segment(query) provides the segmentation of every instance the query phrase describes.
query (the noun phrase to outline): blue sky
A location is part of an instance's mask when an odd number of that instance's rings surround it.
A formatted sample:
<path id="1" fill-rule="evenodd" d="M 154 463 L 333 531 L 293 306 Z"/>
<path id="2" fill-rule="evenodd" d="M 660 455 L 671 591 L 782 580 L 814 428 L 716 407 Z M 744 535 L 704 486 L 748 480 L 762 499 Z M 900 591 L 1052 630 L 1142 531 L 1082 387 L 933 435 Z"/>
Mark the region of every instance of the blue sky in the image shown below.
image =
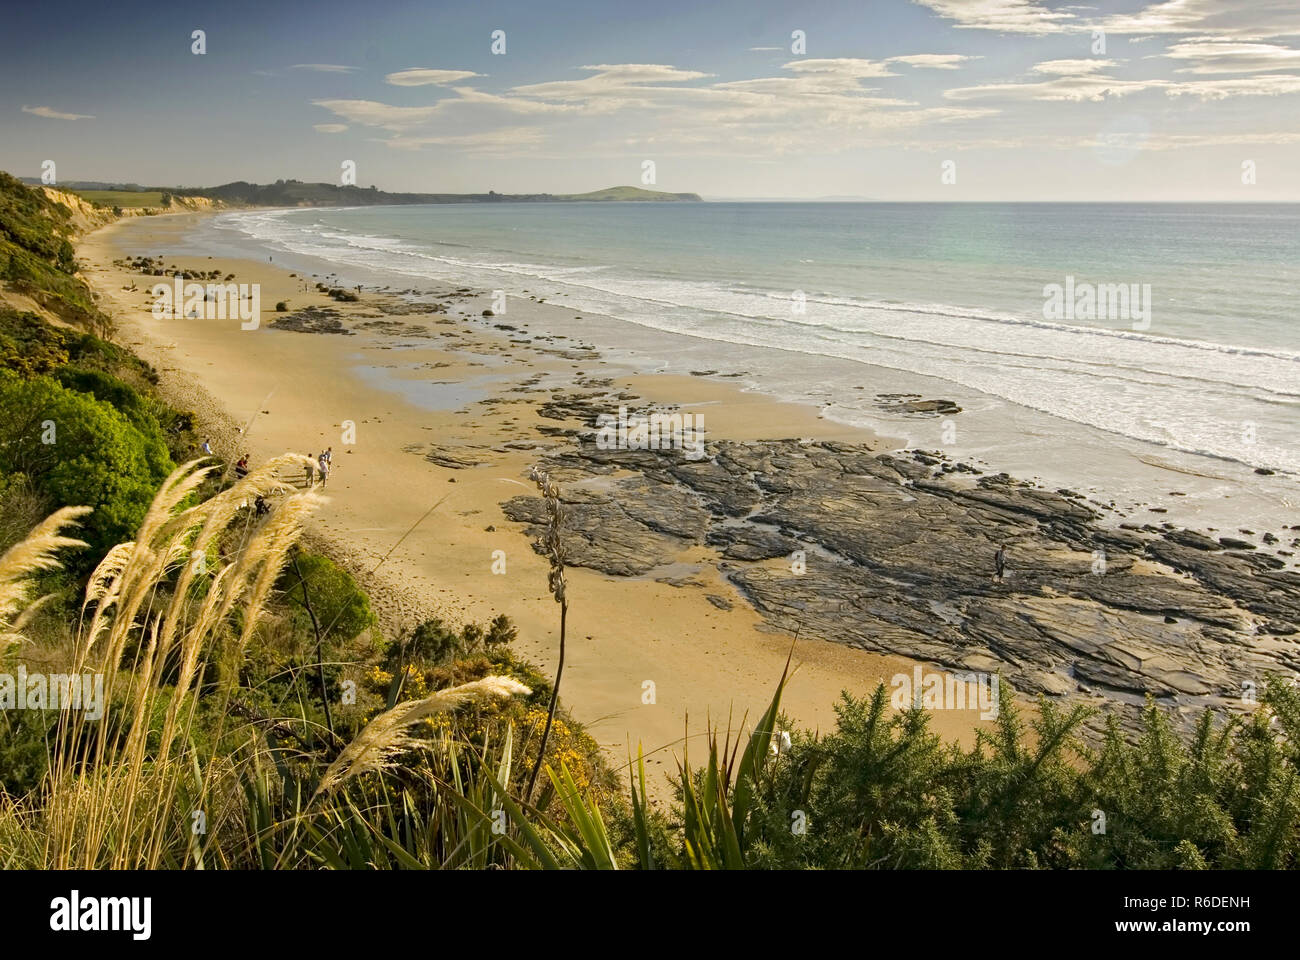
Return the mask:
<path id="1" fill-rule="evenodd" d="M 28 4 L 8 10 L 0 50 L 0 168 L 32 177 L 52 158 L 60 178 L 198 185 L 287 177 L 338 182 L 343 161 L 355 162 L 358 183 L 392 190 L 572 192 L 643 181 L 644 163 L 653 160 L 655 188 L 723 197 L 816 197 L 834 195 L 906 200 L 1300 200 L 1300 5 L 1293 0 L 1115 0 L 1087 5 L 1028 0 L 827 0 L 820 2 L 480 2 L 375 3 L 69 3 L 55 9 Z M 206 31 L 206 54 L 191 52 L 195 29 Z M 495 30 L 505 32 L 505 54 L 491 52 Z"/>

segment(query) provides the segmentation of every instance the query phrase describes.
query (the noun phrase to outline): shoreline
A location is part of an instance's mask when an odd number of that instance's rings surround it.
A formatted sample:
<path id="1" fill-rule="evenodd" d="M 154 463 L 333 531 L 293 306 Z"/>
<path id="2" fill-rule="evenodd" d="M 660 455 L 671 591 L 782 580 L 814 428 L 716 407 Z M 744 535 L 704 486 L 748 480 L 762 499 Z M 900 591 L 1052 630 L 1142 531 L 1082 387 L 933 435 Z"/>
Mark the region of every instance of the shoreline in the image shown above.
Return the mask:
<path id="1" fill-rule="evenodd" d="M 358 431 L 355 449 L 339 449 L 329 491 L 338 500 L 310 530 L 357 574 L 398 631 L 433 613 L 456 623 L 508 613 L 521 630 L 517 650 L 549 671 L 553 665 L 557 611 L 545 588 L 546 566 L 525 540 L 539 532 L 529 469 L 539 462 L 559 480 L 572 527 L 570 639 L 562 697 L 618 769 L 633 742 L 673 750 L 705 729 L 700 718 L 756 717 L 769 698 L 793 644 L 800 668 L 786 693 L 784 711 L 801 727 L 830 727 L 841 689 L 859 696 L 920 665 L 930 672 L 1002 674 L 1032 715 L 1035 695 L 1098 707 L 1094 734 L 1111 711 L 1133 730 L 1144 696 L 1152 696 L 1188 725 L 1202 708 L 1239 713 L 1253 708 L 1238 691 L 1273 674 L 1300 671 L 1300 575 L 1287 568 L 1295 535 L 1283 528 L 1267 550 L 1226 535 L 1221 542 L 1159 516 L 1131 520 L 1102 498 L 989 473 L 936 451 L 905 449 L 875 433 L 829 420 L 811 406 L 774 400 L 708 369 L 689 375 L 639 372 L 578 336 L 549 332 L 572 308 L 513 297 L 505 316 L 486 316 L 489 297 L 468 287 L 368 291 L 355 303 L 338 304 L 277 264 L 186 255 L 164 258 L 168 268 L 213 269 L 262 284 L 264 304 L 289 300 L 285 314 L 263 311 L 263 328 L 246 334 L 234 323 L 154 320 L 144 279 L 115 266 L 117 226 L 84 239 L 95 281 L 140 347 L 165 375 L 209 396 L 200 404 L 252 429 L 239 453 L 315 452 L 349 419 Z M 589 442 L 593 424 L 622 405 L 707 415 L 711 457 L 693 467 L 661 452 L 600 451 Z M 981 721 L 977 710 L 932 710 L 935 732 L 968 746 Z M 179 217 L 154 234 L 133 226 L 131 249 L 164 250 L 190 229 Z M 990 576 L 993 552 L 1010 544 L 1013 570 L 1006 583 Z M 424 528 L 393 550 L 405 530 L 450 491 Z M 793 549 L 808 553 L 808 577 L 784 572 Z M 641 702 L 646 681 L 653 683 L 655 704 Z"/>
<path id="2" fill-rule="evenodd" d="M 473 306 L 464 293 L 442 292 L 449 313 L 411 314 L 409 306 L 367 292 L 357 304 L 337 304 L 274 264 L 175 256 L 166 260 L 195 269 L 217 269 L 261 286 L 263 328 L 248 333 L 217 321 L 160 321 L 150 316 L 147 279 L 114 265 L 122 229 L 133 230 L 132 244 L 161 252 L 195 217 L 180 216 L 108 226 L 81 239 L 77 255 L 92 262 L 85 275 L 119 325 L 119 340 L 155 365 L 162 378 L 160 388 L 197 412 L 218 453 L 231 460 L 248 451 L 258 460 L 289 450 L 306 453 L 333 445 L 335 470 L 325 492 L 333 501 L 308 528 L 309 535 L 355 572 L 392 629 L 410 628 L 432 614 L 457 624 L 507 613 L 520 630 L 516 650 L 549 672 L 554 667 L 557 609 L 546 591 L 546 565 L 500 508 L 513 495 L 532 491 L 526 475 L 544 444 L 533 428 L 538 400 L 550 395 L 535 383 L 589 384 L 607 380 L 650 403 L 690 397 L 686 405 L 706 414 L 709 438 L 748 441 L 783 435 L 885 446 L 868 432 L 823 421 L 804 406 L 778 403 L 727 384 L 694 377 L 632 376 L 566 339 L 522 345 L 513 334 L 467 318 Z M 725 716 L 757 718 L 771 697 L 793 644 L 796 669 L 783 701 L 784 711 L 801 726 L 830 728 L 841 689 L 860 696 L 921 662 L 776 630 L 740 597 L 716 567 L 716 552 L 701 544 L 655 578 L 614 578 L 583 567 L 570 568 L 569 654 L 560 695 L 618 770 L 637 741 L 644 744 L 651 770 L 672 771 L 669 755 Z M 347 336 L 274 329 L 276 300 L 288 300 L 292 313 L 307 307 L 335 310 L 350 324 L 374 324 Z M 420 395 L 431 369 L 444 384 L 484 377 L 488 395 L 460 415 L 462 397 L 443 391 Z M 936 712 L 935 732 L 969 745 L 980 722 L 977 710 Z M 435 502 L 451 495 L 400 547 L 393 545 Z M 531 302 L 510 301 L 510 326 L 526 322 Z M 340 424 L 354 421 L 358 440 L 351 451 L 339 442 Z M 505 550 L 507 574 L 492 574 L 493 550 Z M 646 680 L 655 683 L 656 704 L 642 703 Z M 459 456 L 480 466 L 440 465 Z M 729 610 L 707 599 L 725 596 Z"/>
<path id="3" fill-rule="evenodd" d="M 1137 438 L 933 375 L 856 357 L 771 343 L 673 329 L 645 316 L 625 316 L 610 303 L 610 313 L 580 307 L 586 288 L 525 273 L 487 274 L 471 265 L 464 270 L 481 280 L 477 285 L 460 273 L 453 282 L 500 291 L 525 289 L 540 326 L 587 338 L 608 362 L 638 373 L 695 374 L 741 387 L 743 391 L 810 407 L 824 420 L 898 438 L 908 447 L 959 458 L 989 473 L 1003 471 L 1051 489 L 1066 487 L 1088 495 L 1114 522 L 1165 522 L 1240 536 L 1241 528 L 1270 529 L 1289 522 L 1297 504 L 1295 474 L 1257 470 L 1246 463 Z M 427 260 L 416 259 L 414 272 L 404 266 L 325 259 L 237 231 L 206 226 L 195 234 L 203 242 L 243 256 L 273 254 L 301 268 L 339 276 L 348 283 L 397 288 L 430 282 Z M 900 399 L 946 398 L 961 408 L 957 415 L 907 413 Z"/>

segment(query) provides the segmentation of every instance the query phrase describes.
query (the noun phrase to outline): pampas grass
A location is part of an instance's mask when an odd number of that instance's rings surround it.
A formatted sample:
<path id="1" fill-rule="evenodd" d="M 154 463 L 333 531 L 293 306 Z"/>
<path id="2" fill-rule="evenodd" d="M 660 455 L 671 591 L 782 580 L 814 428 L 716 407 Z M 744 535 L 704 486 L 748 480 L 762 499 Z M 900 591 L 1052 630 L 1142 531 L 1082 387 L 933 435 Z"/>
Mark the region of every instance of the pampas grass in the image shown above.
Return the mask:
<path id="1" fill-rule="evenodd" d="M 507 676 L 491 676 L 397 705 L 371 720 L 329 764 L 312 752 L 293 756 L 310 778 L 292 797 L 283 762 L 288 755 L 271 731 L 287 725 L 269 718 L 229 731 L 245 656 L 271 601 L 275 585 L 308 517 L 328 501 L 319 493 L 283 481 L 310 460 L 288 453 L 202 501 L 197 492 L 214 471 L 197 460 L 178 468 L 160 487 L 133 541 L 110 548 L 88 579 L 71 653 L 70 673 L 102 676 L 104 715 L 88 721 L 84 711 L 60 711 L 50 738 L 49 768 L 39 788 L 27 797 L 0 796 L 0 864 L 10 867 L 104 869 L 198 868 L 244 864 L 299 866 L 321 861 L 320 828 L 353 830 L 382 841 L 393 821 L 394 809 L 379 807 L 372 821 L 357 824 L 353 796 L 339 788 L 366 773 L 391 773 L 402 755 L 418 742 L 418 723 L 471 702 L 529 694 L 529 687 Z M 29 600 L 33 575 L 59 567 L 57 551 L 85 545 L 64 531 L 90 510 L 71 506 L 56 512 L 0 557 L 0 651 L 23 640 L 21 630 L 38 605 Z M 495 839 L 476 803 L 453 799 L 439 786 L 433 818 L 447 834 L 437 849 L 459 851 L 470 836 L 476 863 L 487 864 Z M 277 820 L 264 778 L 269 758 L 280 771 L 287 819 Z M 269 516 L 255 519 L 240 511 L 260 496 L 273 503 Z M 291 729 L 309 729 L 305 714 L 287 723 Z M 318 779 L 310 773 L 315 762 L 324 768 Z M 483 800 L 485 783 L 472 787 Z"/>
<path id="2" fill-rule="evenodd" d="M 418 723 L 436 714 L 447 712 L 475 699 L 503 698 L 532 693 L 528 687 L 513 678 L 502 676 L 491 676 L 440 691 L 425 699 L 400 703 L 371 720 L 361 732 L 339 755 L 322 776 L 313 799 L 328 793 L 349 779 L 367 772 L 377 772 L 392 769 L 396 755 L 420 743 L 411 730 Z"/>
<path id="3" fill-rule="evenodd" d="M 186 846 L 192 814 L 203 813 L 228 766 L 213 754 L 224 734 L 224 719 L 244 650 L 256 630 L 285 559 L 307 516 L 327 501 L 315 492 L 298 493 L 278 475 L 307 458 L 286 454 L 204 501 L 196 501 L 197 490 L 213 471 L 194 461 L 179 468 L 162 484 L 133 541 L 111 548 L 89 577 L 70 672 L 102 675 L 106 710 L 98 720 L 88 721 L 82 711 L 61 711 L 53 738 L 49 768 L 38 802 L 21 805 L 9 798 L 0 799 L 0 819 L 9 833 L 17 826 L 36 839 L 27 847 L 41 851 L 34 866 L 57 868 L 130 868 L 176 866 L 176 845 Z M 33 607 L 25 603 L 32 573 L 57 567 L 56 551 L 83 543 L 60 533 L 89 509 L 71 506 L 54 514 L 0 558 L 0 629 L 12 638 Z M 230 559 L 210 561 L 243 504 L 282 493 L 272 512 Z M 195 746 L 192 727 L 203 677 L 219 666 L 217 725 L 206 754 Z"/>

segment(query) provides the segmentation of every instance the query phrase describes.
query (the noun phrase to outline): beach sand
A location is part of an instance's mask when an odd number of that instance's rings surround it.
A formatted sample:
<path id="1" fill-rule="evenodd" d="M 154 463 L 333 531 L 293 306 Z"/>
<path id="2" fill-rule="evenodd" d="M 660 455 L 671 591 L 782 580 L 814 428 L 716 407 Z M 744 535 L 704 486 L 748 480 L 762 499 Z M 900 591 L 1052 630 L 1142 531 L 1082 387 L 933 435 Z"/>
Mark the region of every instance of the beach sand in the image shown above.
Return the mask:
<path id="1" fill-rule="evenodd" d="M 485 294 L 444 291 L 449 313 L 405 315 L 377 313 L 376 304 L 396 300 L 367 292 L 354 304 L 337 303 L 274 264 L 169 254 L 197 216 L 189 214 L 114 223 L 84 238 L 78 251 L 103 308 L 117 319 L 119 340 L 158 368 L 164 395 L 196 413 L 217 454 L 232 461 L 247 451 L 255 463 L 287 451 L 316 454 L 332 446 L 334 467 L 325 491 L 331 503 L 310 522 L 309 536 L 361 578 L 390 633 L 435 615 L 456 624 L 508 614 L 519 629 L 515 650 L 549 672 L 555 669 L 559 608 L 547 591 L 547 562 L 499 506 L 512 496 L 535 493 L 528 471 L 552 441 L 535 427 L 571 425 L 537 416 L 552 388 L 609 379 L 630 393 L 705 416 L 709 439 L 842 439 L 888 450 L 889 440 L 821 419 L 812 408 L 773 401 L 723 383 L 686 376 L 642 375 L 604 361 L 572 340 L 524 341 L 530 319 L 563 319 L 572 309 L 511 298 L 504 331 L 480 315 L 491 303 Z M 827 731 L 836 723 L 833 708 L 843 689 L 860 696 L 915 665 L 908 660 L 772 631 L 719 571 L 713 548 L 692 547 L 669 569 L 638 578 L 614 577 L 579 567 L 568 570 L 570 606 L 562 701 L 592 734 L 616 769 L 642 744 L 652 772 L 673 773 L 688 735 L 701 753 L 708 722 L 750 728 L 768 703 L 793 646 L 794 672 L 782 708 L 796 725 Z M 161 254 L 169 266 L 236 274 L 233 282 L 261 284 L 261 324 L 244 331 L 237 320 L 161 319 L 152 316 L 150 286 L 170 277 L 143 277 L 114 263 L 124 252 Z M 324 306 L 373 324 L 353 336 L 271 329 L 280 299 L 293 311 Z M 933 712 L 934 729 L 945 737 L 971 743 L 977 710 Z M 477 462 L 461 469 L 425 459 L 435 447 L 440 457 Z M 505 573 L 493 573 L 495 551 L 504 551 Z M 655 776 L 654 794 L 666 796 L 666 778 Z M 344 442 L 347 423 L 355 424 L 355 443 Z M 648 680 L 653 684 L 654 703 L 644 703 Z"/>

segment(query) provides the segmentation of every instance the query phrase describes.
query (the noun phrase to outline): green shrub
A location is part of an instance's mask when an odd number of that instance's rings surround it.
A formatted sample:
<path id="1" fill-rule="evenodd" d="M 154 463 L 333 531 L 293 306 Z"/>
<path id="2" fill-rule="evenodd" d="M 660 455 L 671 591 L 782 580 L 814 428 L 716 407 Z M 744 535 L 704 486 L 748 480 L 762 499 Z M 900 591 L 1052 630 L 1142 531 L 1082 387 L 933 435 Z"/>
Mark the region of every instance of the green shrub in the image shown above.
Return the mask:
<path id="1" fill-rule="evenodd" d="M 47 376 L 24 380 L 8 371 L 0 371 L 0 473 L 25 475 L 34 488 L 59 505 L 87 505 L 95 508 L 83 526 L 83 536 L 94 548 L 88 562 L 112 545 L 130 538 L 142 520 L 157 488 L 173 467 L 166 447 L 158 435 L 143 433 L 123 413 L 89 395 L 68 389 Z"/>
<path id="2" fill-rule="evenodd" d="M 314 633 L 304 600 L 303 587 L 305 583 L 311 608 L 326 640 L 341 643 L 352 639 L 374 627 L 376 620 L 367 597 L 350 574 L 325 556 L 303 551 L 285 569 L 280 578 L 279 587 L 284 593 L 299 629 Z"/>

